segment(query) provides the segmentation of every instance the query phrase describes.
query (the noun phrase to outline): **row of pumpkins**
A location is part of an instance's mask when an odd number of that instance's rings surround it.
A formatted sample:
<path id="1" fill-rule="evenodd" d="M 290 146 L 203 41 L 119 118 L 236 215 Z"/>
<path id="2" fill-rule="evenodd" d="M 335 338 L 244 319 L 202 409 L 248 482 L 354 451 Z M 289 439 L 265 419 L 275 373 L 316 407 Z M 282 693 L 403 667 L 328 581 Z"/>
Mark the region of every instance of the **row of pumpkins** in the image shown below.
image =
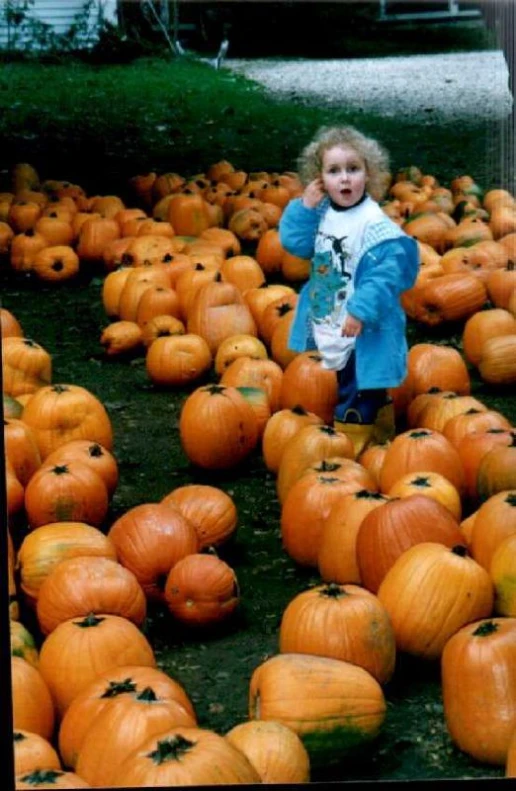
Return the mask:
<path id="1" fill-rule="evenodd" d="M 252 782 L 305 782 L 312 762 L 326 762 L 377 736 L 387 711 L 383 688 L 394 672 L 396 650 L 442 662 L 445 720 L 454 743 L 478 760 L 506 767 L 507 774 L 515 774 L 516 689 L 511 675 L 516 643 L 516 608 L 510 584 L 516 549 L 515 434 L 507 419 L 471 397 L 468 369 L 456 350 L 428 343 L 411 348 L 407 381 L 394 395 L 398 418 L 409 426 L 388 445 L 370 447 L 356 460 L 350 439 L 330 428 L 334 382 L 312 352 L 276 364 L 275 374 L 228 337 L 215 344 L 209 364 L 227 339 L 226 355 L 218 359 L 219 383 L 200 386 L 185 400 L 180 419 L 180 438 L 186 455 L 201 468 L 216 469 L 235 466 L 260 444 L 265 464 L 276 475 L 284 550 L 299 564 L 318 568 L 323 584 L 296 596 L 282 616 L 278 653 L 257 667 L 250 680 L 248 719 L 223 736 L 196 727 L 195 713 L 183 689 L 157 669 L 152 650 L 141 631 L 147 599 L 155 598 L 168 607 L 173 617 L 200 627 L 232 615 L 240 597 L 235 573 L 215 553 L 236 529 L 238 515 L 230 498 L 215 487 L 184 486 L 167 494 L 161 503 L 144 503 L 130 510 L 103 532 L 107 504 L 118 482 L 112 432 L 106 410 L 92 394 L 75 385 L 52 385 L 51 355 L 16 329 L 16 318 L 2 310 L 3 347 L 18 346 L 17 363 L 4 353 L 4 403 L 8 490 L 18 489 L 9 501 L 12 520 L 23 515 L 30 530 L 17 550 L 10 546 L 12 585 L 16 574 L 26 604 L 35 608 L 43 637 L 40 651 L 31 650 L 31 636 L 18 621 L 15 597 L 12 608 L 15 754 L 50 747 L 55 753 L 19 769 L 18 787 L 79 784 L 128 786 Z M 254 371 L 234 384 L 221 379 L 236 364 Z M 168 721 L 157 719 L 168 694 L 160 684 L 175 688 Z M 215 607 L 195 606 L 208 588 L 215 594 Z M 132 608 L 119 612 L 121 589 L 129 593 Z M 77 668 L 77 654 L 94 657 L 91 668 Z M 63 491 L 75 510 L 62 513 Z M 103 587 L 111 579 L 118 599 Z"/>

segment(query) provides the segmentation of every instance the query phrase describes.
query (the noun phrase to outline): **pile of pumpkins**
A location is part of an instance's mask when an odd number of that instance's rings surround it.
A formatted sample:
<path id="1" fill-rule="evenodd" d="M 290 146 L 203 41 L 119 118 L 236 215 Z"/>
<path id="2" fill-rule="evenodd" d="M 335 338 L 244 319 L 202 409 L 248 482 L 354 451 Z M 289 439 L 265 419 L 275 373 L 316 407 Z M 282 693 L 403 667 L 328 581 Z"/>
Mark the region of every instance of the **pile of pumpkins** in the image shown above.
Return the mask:
<path id="1" fill-rule="evenodd" d="M 50 181 L 41 192 L 52 206 L 76 205 L 76 226 L 93 229 L 69 240 L 81 266 L 100 266 L 105 272 L 102 296 L 110 323 L 102 342 L 110 356 L 147 348 L 147 372 L 156 386 L 179 387 L 210 374 L 215 381 L 199 385 L 184 399 L 178 433 L 186 457 L 203 470 L 234 469 L 253 452 L 262 452 L 265 467 L 275 475 L 283 549 L 297 565 L 316 569 L 322 583 L 296 595 L 282 614 L 277 654 L 262 662 L 250 676 L 248 714 L 224 736 L 199 726 L 188 692 L 161 670 L 143 629 L 148 601 L 160 602 L 181 623 L 199 630 L 233 616 L 240 597 L 236 572 L 217 556 L 217 549 L 237 531 L 238 517 L 233 499 L 215 486 L 192 484 L 165 493 L 160 503 L 140 503 L 106 526 L 109 503 L 118 483 L 115 443 L 108 412 L 94 394 L 77 385 L 52 383 L 52 353 L 25 336 L 14 314 L 2 308 L 3 403 L 9 521 L 12 667 L 17 787 L 136 786 L 309 781 L 310 767 L 342 759 L 343 752 L 365 746 L 377 736 L 388 712 L 384 687 L 393 676 L 398 651 L 441 663 L 444 717 L 452 742 L 476 760 L 505 768 L 507 776 L 516 776 L 516 596 L 516 430 L 505 417 L 472 396 L 467 362 L 489 372 L 485 350 L 497 338 L 516 339 L 513 292 L 502 308 L 488 289 L 489 276 L 513 274 L 516 201 L 504 194 L 481 207 L 476 185 L 458 179 L 449 194 L 414 168 L 398 173 L 383 209 L 419 241 L 422 270 L 412 293 L 404 295 L 407 313 L 424 322 L 414 306 L 431 303 L 426 288 L 441 281 L 450 303 L 434 290 L 432 314 L 444 321 L 464 320 L 464 354 L 440 344 L 420 343 L 409 349 L 407 381 L 392 391 L 399 430 L 392 442 L 367 447 L 357 458 L 350 438 L 330 427 L 336 395 L 335 373 L 323 370 L 317 352 L 290 353 L 286 340 L 297 297 L 295 283 L 307 278 L 309 262 L 289 258 L 279 243 L 276 225 L 286 202 L 301 190 L 295 174 L 245 174 L 223 161 L 191 181 L 172 174 L 135 177 L 131 184 L 143 209 L 127 209 L 112 196 L 86 197 L 78 186 Z M 13 225 L 20 193 L 15 190 L 0 229 L 11 264 L 15 238 L 45 233 Z M 34 611 L 41 632 L 40 649 L 19 619 L 18 596 Z M 451 229 L 467 223 L 498 238 L 451 236 Z M 43 278 L 39 252 L 26 254 L 21 268 Z M 465 273 L 469 253 L 488 240 L 492 250 Z M 439 238 L 433 223 L 413 225 L 428 214 L 447 231 Z M 486 381 L 511 382 L 507 351 L 502 374 Z M 30 170 L 19 168 L 14 175 L 31 191 Z M 462 271 L 447 271 L 448 262 L 462 256 Z M 23 521 L 28 533 L 20 543 L 15 529 Z M 242 243 L 255 243 L 254 255 L 242 253 Z"/>

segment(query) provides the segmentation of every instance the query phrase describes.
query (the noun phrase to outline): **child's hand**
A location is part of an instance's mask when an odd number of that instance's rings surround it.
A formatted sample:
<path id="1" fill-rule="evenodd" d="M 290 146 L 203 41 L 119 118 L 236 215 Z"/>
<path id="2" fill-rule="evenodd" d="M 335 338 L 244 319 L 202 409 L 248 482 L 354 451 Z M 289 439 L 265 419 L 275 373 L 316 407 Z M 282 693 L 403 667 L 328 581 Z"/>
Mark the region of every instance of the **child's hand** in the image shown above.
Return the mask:
<path id="1" fill-rule="evenodd" d="M 303 193 L 302 201 L 305 207 L 310 208 L 314 208 L 323 198 L 325 194 L 322 180 L 319 176 L 307 185 Z"/>
<path id="2" fill-rule="evenodd" d="M 349 337 L 356 337 L 360 335 L 362 330 L 363 325 L 361 321 L 350 315 L 348 315 L 346 319 L 342 328 L 341 335 Z"/>

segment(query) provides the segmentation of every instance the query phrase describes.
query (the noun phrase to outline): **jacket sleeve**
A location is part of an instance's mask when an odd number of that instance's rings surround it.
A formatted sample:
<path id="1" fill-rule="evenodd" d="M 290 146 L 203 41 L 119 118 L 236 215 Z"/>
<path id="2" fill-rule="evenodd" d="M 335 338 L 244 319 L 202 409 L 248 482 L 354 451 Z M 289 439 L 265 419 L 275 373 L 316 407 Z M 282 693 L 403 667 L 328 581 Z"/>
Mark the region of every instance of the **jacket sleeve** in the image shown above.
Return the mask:
<path id="1" fill-rule="evenodd" d="M 307 259 L 313 256 L 316 233 L 320 218 L 320 212 L 315 208 L 311 209 L 304 206 L 300 197 L 290 201 L 285 208 L 280 219 L 279 228 L 280 243 L 290 254 Z"/>
<path id="2" fill-rule="evenodd" d="M 416 277 L 419 263 L 416 245 L 403 245 L 396 241 L 380 243 L 373 251 L 367 254 L 367 261 L 363 262 L 364 270 L 347 305 L 348 312 L 366 324 L 378 324 L 384 315 L 395 309 L 399 309 L 399 297 L 401 293 L 412 286 Z"/>

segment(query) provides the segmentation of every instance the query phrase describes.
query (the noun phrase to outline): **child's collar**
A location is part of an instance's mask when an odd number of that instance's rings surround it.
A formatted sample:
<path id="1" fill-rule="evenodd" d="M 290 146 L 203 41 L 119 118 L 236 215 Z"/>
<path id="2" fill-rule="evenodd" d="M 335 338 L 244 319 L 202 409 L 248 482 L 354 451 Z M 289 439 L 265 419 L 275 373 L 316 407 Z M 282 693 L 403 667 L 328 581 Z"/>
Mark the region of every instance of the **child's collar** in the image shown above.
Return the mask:
<path id="1" fill-rule="evenodd" d="M 356 203 L 351 206 L 341 206 L 335 203 L 328 197 L 330 207 L 338 212 L 345 212 L 358 206 L 365 201 L 368 196 L 365 190 L 362 196 Z"/>

